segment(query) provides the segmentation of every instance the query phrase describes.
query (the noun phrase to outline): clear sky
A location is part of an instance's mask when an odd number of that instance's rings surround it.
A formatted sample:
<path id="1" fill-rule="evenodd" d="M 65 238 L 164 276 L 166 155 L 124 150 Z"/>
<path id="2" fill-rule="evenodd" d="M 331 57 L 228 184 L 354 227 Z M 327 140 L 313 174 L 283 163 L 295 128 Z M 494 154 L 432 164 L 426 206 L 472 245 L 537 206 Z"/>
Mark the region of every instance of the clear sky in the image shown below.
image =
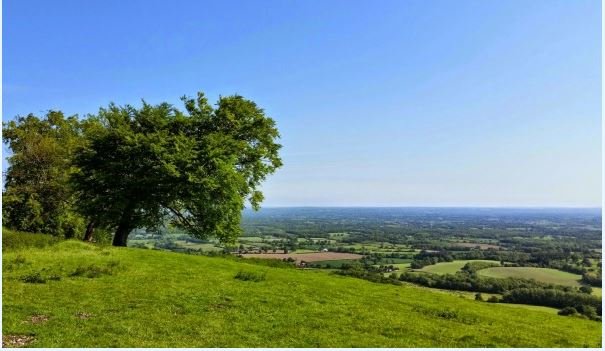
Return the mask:
<path id="1" fill-rule="evenodd" d="M 153 103 L 164 101 L 178 103 L 178 97 L 203 90 L 213 99 L 236 92 L 258 102 L 277 122 L 282 134 L 284 166 L 265 183 L 266 206 L 310 205 L 389 206 L 601 206 L 601 7 L 599 0 L 504 0 L 286 1 L 147 1 L 47 1 L 3 0 L 3 121 L 30 112 L 42 114 L 47 109 L 59 109 L 69 114 L 89 114 L 109 102 L 138 104 L 141 98 Z"/>

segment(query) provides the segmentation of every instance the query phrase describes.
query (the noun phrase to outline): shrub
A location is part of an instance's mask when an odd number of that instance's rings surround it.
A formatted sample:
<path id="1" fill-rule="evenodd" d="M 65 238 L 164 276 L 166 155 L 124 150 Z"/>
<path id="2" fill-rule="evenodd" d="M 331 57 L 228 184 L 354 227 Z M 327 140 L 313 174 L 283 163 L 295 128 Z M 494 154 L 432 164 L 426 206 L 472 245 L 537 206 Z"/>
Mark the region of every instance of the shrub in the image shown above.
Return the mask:
<path id="1" fill-rule="evenodd" d="M 264 281 L 266 278 L 266 273 L 264 272 L 261 273 L 257 272 L 251 272 L 239 271 L 235 276 L 234 278 L 239 280 L 246 281 L 252 281 L 257 282 Z"/>
<path id="2" fill-rule="evenodd" d="M 73 272 L 68 276 L 73 277 L 78 277 L 78 276 L 90 278 L 97 278 L 104 275 L 113 275 L 113 269 L 120 263 L 116 261 L 109 261 L 105 267 L 93 264 L 86 266 L 78 266 L 74 272 Z"/>
<path id="3" fill-rule="evenodd" d="M 581 314 L 593 320 L 597 320 L 599 317 L 596 308 L 592 306 L 588 305 L 581 305 L 577 306 L 577 311 Z"/>
<path id="4" fill-rule="evenodd" d="M 50 275 L 49 275 L 47 279 L 50 280 L 55 281 L 57 281 L 61 280 L 62 277 L 58 275 L 54 274 Z"/>
<path id="5" fill-rule="evenodd" d="M 578 314 L 577 310 L 573 307 L 565 307 L 558 312 L 558 314 L 563 316 L 574 315 Z"/>
<path id="6" fill-rule="evenodd" d="M 454 311 L 446 310 L 442 311 L 440 311 L 436 313 L 437 316 L 444 319 L 454 319 L 458 318 L 458 314 Z"/>
<path id="7" fill-rule="evenodd" d="M 26 262 L 26 258 L 23 256 L 19 255 L 17 256 L 16 256 L 12 263 L 13 263 L 17 265 L 25 264 Z"/>
<path id="8" fill-rule="evenodd" d="M 487 301 L 488 302 L 492 303 L 496 303 L 500 301 L 499 300 L 498 297 L 494 296 L 492 296 L 488 298 Z"/>
<path id="9" fill-rule="evenodd" d="M 41 275 L 39 272 L 35 272 L 24 275 L 20 279 L 21 281 L 27 283 L 38 284 L 42 284 L 46 283 L 46 281 Z"/>

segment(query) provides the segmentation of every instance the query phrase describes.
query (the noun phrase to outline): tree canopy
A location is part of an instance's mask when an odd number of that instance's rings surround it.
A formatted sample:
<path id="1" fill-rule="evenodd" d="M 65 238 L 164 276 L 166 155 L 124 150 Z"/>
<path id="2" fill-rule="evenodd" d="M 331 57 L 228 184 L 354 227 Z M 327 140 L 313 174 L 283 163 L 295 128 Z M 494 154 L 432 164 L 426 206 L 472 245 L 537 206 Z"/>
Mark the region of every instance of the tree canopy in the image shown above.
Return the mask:
<path id="1" fill-rule="evenodd" d="M 220 97 L 216 108 L 211 107 L 203 94 L 199 93 L 196 99 L 184 97 L 185 112 L 167 103 L 151 105 L 144 102 L 141 108 L 111 105 L 100 110 L 97 117 L 104 128 L 91 135 L 90 146 L 78 150 L 74 162 L 79 171 L 73 176 L 79 210 L 101 226 L 115 228 L 113 245 L 125 247 L 128 235 L 135 228 L 160 226 L 168 221 L 197 238 L 215 237 L 224 242 L 233 242 L 240 233 L 241 212 L 247 199 L 256 210 L 264 197 L 258 188 L 263 180 L 282 165 L 278 152 L 281 146 L 276 141 L 279 135 L 274 122 L 255 103 L 240 96 Z"/>
<path id="2" fill-rule="evenodd" d="M 3 193 L 3 224 L 14 229 L 31 232 L 41 232 L 73 238 L 84 227 L 84 218 L 75 211 L 73 193 L 69 185 L 69 178 L 76 170 L 71 161 L 76 150 L 85 144 L 84 131 L 91 124 L 80 120 L 75 116 L 65 117 L 63 113 L 58 111 L 50 111 L 42 118 L 30 114 L 24 117 L 19 116 L 14 120 L 3 123 L 3 140 L 13 152 L 8 159 L 8 166 L 5 176 L 5 189 Z"/>
<path id="3" fill-rule="evenodd" d="M 219 98 L 215 107 L 210 105 L 202 92 L 196 98 L 183 97 L 184 110 L 164 102 L 153 106 L 144 101 L 141 107 L 110 105 L 85 118 L 74 116 L 65 118 L 61 112 L 51 111 L 42 119 L 31 115 L 3 124 L 4 140 L 13 151 L 6 176 L 6 187 L 3 195 L 5 224 L 14 229 L 37 232 L 46 232 L 69 237 L 94 227 L 115 231 L 113 245 L 125 247 L 129 232 L 136 228 L 155 228 L 170 223 L 198 238 L 215 237 L 224 242 L 233 242 L 240 234 L 241 212 L 247 202 L 256 210 L 264 197 L 259 188 L 262 182 L 281 165 L 279 135 L 274 120 L 268 117 L 254 102 L 237 95 Z"/>

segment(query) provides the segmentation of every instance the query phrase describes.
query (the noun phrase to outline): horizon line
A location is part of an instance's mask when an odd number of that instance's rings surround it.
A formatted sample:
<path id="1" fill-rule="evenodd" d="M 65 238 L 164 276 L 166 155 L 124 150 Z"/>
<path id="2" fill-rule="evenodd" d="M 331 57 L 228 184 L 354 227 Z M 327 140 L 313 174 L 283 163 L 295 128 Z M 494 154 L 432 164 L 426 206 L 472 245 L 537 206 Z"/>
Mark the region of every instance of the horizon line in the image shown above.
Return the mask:
<path id="1" fill-rule="evenodd" d="M 269 205 L 260 207 L 261 211 L 264 208 L 458 208 L 462 209 L 466 208 L 493 209 L 597 209 L 602 210 L 604 206 L 572 206 L 550 205 L 471 205 Z M 246 207 L 247 210 L 252 208 Z"/>

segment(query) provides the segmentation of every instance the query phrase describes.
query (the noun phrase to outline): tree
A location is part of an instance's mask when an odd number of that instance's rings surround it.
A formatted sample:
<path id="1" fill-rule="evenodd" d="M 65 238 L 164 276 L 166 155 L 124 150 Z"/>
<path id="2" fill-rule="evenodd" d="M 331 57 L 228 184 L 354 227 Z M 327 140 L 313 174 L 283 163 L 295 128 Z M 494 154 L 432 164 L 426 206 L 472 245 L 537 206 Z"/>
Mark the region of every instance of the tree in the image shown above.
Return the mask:
<path id="1" fill-rule="evenodd" d="M 93 125 L 87 121 L 80 121 L 77 116 L 65 117 L 61 111 L 49 111 L 42 119 L 30 113 L 25 117 L 20 117 L 3 124 L 3 141 L 8 144 L 13 154 L 7 159 L 9 164 L 6 174 L 5 189 L 3 193 L 3 215 L 4 225 L 17 230 L 32 232 L 40 232 L 69 238 L 82 231 L 85 225 L 85 219 L 74 210 L 74 195 L 69 183 L 69 176 L 77 171 L 72 162 L 75 151 L 85 145 L 85 131 Z"/>
<path id="2" fill-rule="evenodd" d="M 587 294 L 591 294 L 593 290 L 592 289 L 590 286 L 581 286 L 579 289 L 580 292 Z"/>
<path id="3" fill-rule="evenodd" d="M 570 315 L 574 315 L 578 314 L 577 310 L 573 307 L 565 307 L 559 311 L 558 314 L 559 315 L 567 316 Z"/>
<path id="4" fill-rule="evenodd" d="M 154 228 L 168 222 L 202 240 L 212 236 L 223 242 L 233 242 L 240 233 L 241 212 L 247 200 L 256 211 L 264 197 L 257 187 L 282 164 L 278 152 L 281 146 L 275 142 L 280 137 L 274 122 L 253 102 L 238 95 L 220 98 L 215 109 L 210 106 L 202 93 L 198 93 L 197 99 L 183 97 L 186 113 L 169 104 L 149 105 L 145 101 L 140 109 L 129 106 L 120 107 L 113 104 L 101 109 L 96 117 L 104 127 L 90 137 L 90 146 L 79 150 L 74 161 L 80 171 L 72 177 L 78 193 L 78 205 L 82 212 L 101 225 L 115 229 L 113 246 L 126 246 L 128 235 L 133 229 L 141 227 Z"/>

